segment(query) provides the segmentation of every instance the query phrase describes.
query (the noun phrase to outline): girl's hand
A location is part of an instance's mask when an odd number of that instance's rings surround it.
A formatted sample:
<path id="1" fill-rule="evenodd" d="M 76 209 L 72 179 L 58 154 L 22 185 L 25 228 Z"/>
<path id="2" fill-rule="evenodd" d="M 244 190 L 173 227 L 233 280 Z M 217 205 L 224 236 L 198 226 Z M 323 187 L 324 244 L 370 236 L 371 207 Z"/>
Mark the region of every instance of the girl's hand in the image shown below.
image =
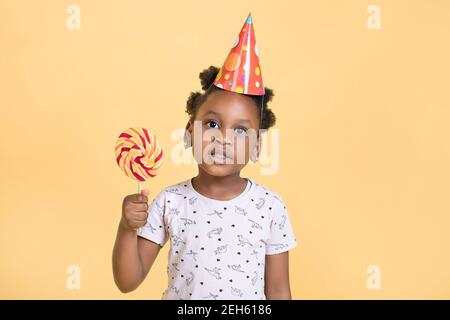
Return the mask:
<path id="1" fill-rule="evenodd" d="M 124 198 L 122 206 L 122 217 L 120 223 L 121 227 L 127 230 L 135 230 L 145 225 L 147 221 L 148 211 L 148 200 L 149 190 L 145 189 L 139 194 L 134 194 L 128 195 Z"/>

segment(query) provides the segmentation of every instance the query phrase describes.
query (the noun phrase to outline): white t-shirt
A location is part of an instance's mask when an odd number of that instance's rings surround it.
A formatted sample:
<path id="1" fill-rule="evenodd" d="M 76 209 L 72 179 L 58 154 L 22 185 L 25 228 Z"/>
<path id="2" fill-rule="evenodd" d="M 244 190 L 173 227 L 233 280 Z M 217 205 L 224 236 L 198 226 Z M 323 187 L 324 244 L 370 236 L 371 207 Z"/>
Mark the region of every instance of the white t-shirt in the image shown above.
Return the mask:
<path id="1" fill-rule="evenodd" d="M 247 187 L 241 194 L 230 200 L 225 201 L 212 199 L 197 192 L 193 187 L 190 179 L 165 188 L 155 197 L 148 210 L 148 220 L 146 225 L 138 230 L 138 235 L 163 246 L 170 237 L 171 247 L 168 256 L 168 286 L 162 295 L 162 299 L 258 299 L 265 300 L 264 285 L 265 255 L 275 254 L 287 251 L 295 247 L 297 243 L 286 207 L 280 195 L 259 184 L 252 179 L 247 179 Z"/>

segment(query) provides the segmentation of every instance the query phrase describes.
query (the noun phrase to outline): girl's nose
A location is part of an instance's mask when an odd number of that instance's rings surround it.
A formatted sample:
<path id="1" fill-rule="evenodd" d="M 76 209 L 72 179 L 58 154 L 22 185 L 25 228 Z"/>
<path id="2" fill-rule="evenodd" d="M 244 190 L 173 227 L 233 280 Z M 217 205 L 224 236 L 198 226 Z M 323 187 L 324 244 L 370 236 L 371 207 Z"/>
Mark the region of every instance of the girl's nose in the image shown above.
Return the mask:
<path id="1" fill-rule="evenodd" d="M 221 132 L 220 136 L 215 136 L 213 141 L 219 144 L 226 144 L 230 145 L 232 144 L 232 140 L 233 138 L 231 134 L 229 135 L 231 136 L 227 137 L 227 133 L 225 129 L 223 129 L 219 132 Z"/>

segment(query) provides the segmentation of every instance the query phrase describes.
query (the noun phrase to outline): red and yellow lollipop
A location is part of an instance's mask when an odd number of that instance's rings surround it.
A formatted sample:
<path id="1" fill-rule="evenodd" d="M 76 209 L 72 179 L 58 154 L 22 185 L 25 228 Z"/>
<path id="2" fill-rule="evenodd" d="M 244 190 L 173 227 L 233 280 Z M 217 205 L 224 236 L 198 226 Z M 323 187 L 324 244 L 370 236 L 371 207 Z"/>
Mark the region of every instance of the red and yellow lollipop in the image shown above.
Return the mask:
<path id="1" fill-rule="evenodd" d="M 140 182 L 156 176 L 163 162 L 163 151 L 157 139 L 156 135 L 143 128 L 132 127 L 120 134 L 115 147 L 116 162 L 121 169 L 127 176 Z"/>

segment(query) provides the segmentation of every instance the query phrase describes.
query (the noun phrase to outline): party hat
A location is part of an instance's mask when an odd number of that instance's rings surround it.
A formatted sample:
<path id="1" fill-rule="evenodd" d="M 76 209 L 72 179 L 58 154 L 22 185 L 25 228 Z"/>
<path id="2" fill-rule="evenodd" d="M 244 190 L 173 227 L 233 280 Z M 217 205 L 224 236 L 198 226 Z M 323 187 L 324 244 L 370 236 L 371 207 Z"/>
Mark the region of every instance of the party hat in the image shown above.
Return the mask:
<path id="1" fill-rule="evenodd" d="M 253 20 L 250 12 L 239 34 L 236 38 L 230 51 L 222 67 L 216 77 L 214 83 L 215 86 L 225 90 L 243 94 L 262 96 L 265 94 L 259 60 L 259 54 L 254 33 Z"/>

